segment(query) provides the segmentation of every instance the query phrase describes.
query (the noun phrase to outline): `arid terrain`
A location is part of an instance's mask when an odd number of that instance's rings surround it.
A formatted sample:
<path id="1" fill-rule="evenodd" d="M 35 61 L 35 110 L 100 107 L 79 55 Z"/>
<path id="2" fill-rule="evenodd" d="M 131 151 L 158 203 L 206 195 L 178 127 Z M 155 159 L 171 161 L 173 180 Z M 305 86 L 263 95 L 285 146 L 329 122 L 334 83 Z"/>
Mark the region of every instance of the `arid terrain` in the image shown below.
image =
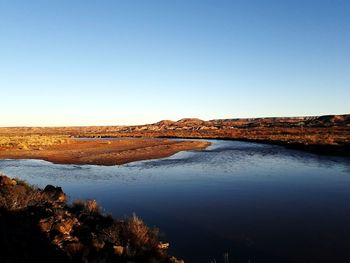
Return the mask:
<path id="1" fill-rule="evenodd" d="M 204 121 L 197 119 L 184 119 L 177 121 L 162 121 L 152 124 L 132 126 L 51 127 L 28 127 L 0 128 L 0 159 L 43 159 L 54 163 L 73 164 L 115 165 L 135 161 L 166 157 L 181 151 L 190 150 L 203 150 L 211 144 L 204 139 L 244 140 L 276 144 L 325 154 L 350 155 L 350 115 L 331 115 L 316 117 L 241 119 L 231 119 Z M 69 204 L 61 188 L 50 185 L 43 189 L 30 186 L 18 179 L 12 179 L 0 174 L 0 244 L 4 251 L 2 258 L 5 262 L 165 262 L 181 262 L 167 253 L 168 244 L 161 243 L 156 230 L 148 227 L 136 216 L 117 221 L 110 216 L 104 215 L 95 201 L 82 201 Z M 202 140 L 181 140 L 181 138 L 193 138 Z M 167 138 L 179 138 L 179 140 L 171 140 Z M 120 139 L 112 138 L 125 137 Z"/>
<path id="2" fill-rule="evenodd" d="M 350 114 L 346 115 L 335 115 L 304 117 L 233 119 L 221 119 L 205 121 L 198 119 L 189 118 L 176 121 L 165 120 L 152 124 L 129 126 L 96 126 L 74 127 L 26 127 L 0 128 L 0 135 L 4 139 L 13 136 L 53 136 L 63 139 L 64 146 L 50 146 L 44 151 L 30 152 L 10 150 L 17 147 L 9 147 L 7 152 L 2 148 L 1 158 L 20 158 L 21 155 L 36 158 L 50 159 L 54 161 L 67 160 L 68 154 L 57 154 L 62 156 L 55 160 L 55 151 L 63 150 L 74 153 L 71 157 L 75 159 L 77 163 L 98 163 L 96 157 L 84 158 L 88 155 L 94 155 L 93 151 L 85 150 L 89 143 L 75 142 L 69 145 L 64 144 L 64 139 L 72 137 L 106 138 L 127 137 L 160 138 L 194 138 L 244 140 L 278 144 L 294 148 L 328 154 L 350 155 Z M 118 150 L 117 143 L 123 150 L 134 150 L 135 160 L 147 159 L 146 154 L 153 158 L 168 156 L 178 151 L 192 149 L 200 149 L 204 147 L 203 142 L 198 145 L 194 142 L 178 143 L 167 141 L 163 147 L 159 145 L 160 141 L 144 141 L 135 142 L 113 142 L 109 145 L 105 142 L 95 142 L 90 146 L 96 150 L 96 156 L 104 156 L 109 164 L 113 163 L 111 157 L 113 151 L 117 152 L 122 160 L 114 163 L 122 163 L 133 160 L 126 156 L 126 152 L 122 153 Z M 125 144 L 129 144 L 131 148 L 127 149 Z M 138 142 L 140 149 L 136 150 Z M 154 153 L 151 147 L 156 147 Z M 74 146 L 79 147 L 74 150 Z M 105 154 L 102 149 L 106 150 Z"/>
<path id="3" fill-rule="evenodd" d="M 90 140 L 70 139 L 62 137 L 52 136 L 52 141 L 50 141 L 51 136 L 35 136 L 25 135 L 27 136 L 5 137 L 8 140 L 6 144 L 0 144 L 0 159 L 43 159 L 54 163 L 69 164 L 82 164 L 111 165 L 122 164 L 134 161 L 167 157 L 180 151 L 191 150 L 198 150 L 206 148 L 211 143 L 203 141 L 178 141 L 163 139 L 147 139 L 107 140 Z"/>

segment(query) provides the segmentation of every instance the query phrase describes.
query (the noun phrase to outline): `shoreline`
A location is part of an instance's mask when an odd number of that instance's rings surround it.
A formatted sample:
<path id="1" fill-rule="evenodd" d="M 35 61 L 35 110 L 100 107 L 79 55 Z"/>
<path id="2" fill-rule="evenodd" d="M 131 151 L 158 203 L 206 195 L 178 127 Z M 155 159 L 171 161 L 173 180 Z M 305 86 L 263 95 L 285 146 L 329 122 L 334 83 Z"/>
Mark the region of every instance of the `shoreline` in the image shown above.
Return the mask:
<path id="1" fill-rule="evenodd" d="M 0 173 L 0 244 L 2 248 L 1 259 L 5 262 L 113 262 L 149 262 L 184 263 L 168 253 L 169 243 L 162 243 L 157 229 L 146 225 L 142 220 L 134 214 L 126 219 L 117 219 L 103 212 L 96 200 L 77 200 L 69 205 L 67 196 L 59 186 L 48 185 L 44 188 L 38 188 L 18 179 L 13 179 Z"/>
<path id="2" fill-rule="evenodd" d="M 300 142 L 277 140 L 257 139 L 241 138 L 219 137 L 221 138 L 215 137 L 169 137 L 163 136 L 165 137 L 155 137 L 157 138 L 180 139 L 185 139 L 212 140 L 235 141 L 249 142 L 256 143 L 281 146 L 286 148 L 320 155 L 324 155 L 346 157 L 350 157 L 350 144 L 341 144 L 343 145 L 335 144 L 308 144 Z"/>
<path id="3" fill-rule="evenodd" d="M 168 157 L 181 151 L 198 150 L 202 150 L 208 147 L 212 143 L 205 141 L 176 141 L 165 139 L 149 139 L 131 140 L 133 139 L 119 140 L 101 140 L 97 139 L 91 140 L 78 140 L 70 139 L 66 142 L 62 144 L 43 146 L 39 148 L 25 149 L 19 149 L 12 147 L 4 147 L 0 148 L 0 159 L 38 159 L 48 161 L 57 164 L 77 164 L 103 165 L 107 166 L 124 164 L 136 161 L 155 159 Z"/>
<path id="4" fill-rule="evenodd" d="M 294 141 L 274 140 L 262 139 L 240 138 L 225 137 L 205 136 L 184 136 L 180 137 L 174 136 L 165 136 L 145 137 L 135 136 L 133 137 L 129 135 L 128 137 L 124 137 L 118 136 L 115 137 L 111 136 L 100 136 L 99 138 L 93 137 L 76 137 L 76 139 L 103 139 L 103 140 L 120 138 L 133 140 L 138 139 L 142 140 L 143 139 L 159 139 L 157 140 L 166 139 L 174 139 L 183 140 L 181 139 L 190 140 L 214 140 L 233 141 L 237 141 L 257 143 L 271 145 L 275 145 L 284 147 L 290 149 L 322 155 L 349 157 L 350 157 L 350 144 L 310 144 Z"/>

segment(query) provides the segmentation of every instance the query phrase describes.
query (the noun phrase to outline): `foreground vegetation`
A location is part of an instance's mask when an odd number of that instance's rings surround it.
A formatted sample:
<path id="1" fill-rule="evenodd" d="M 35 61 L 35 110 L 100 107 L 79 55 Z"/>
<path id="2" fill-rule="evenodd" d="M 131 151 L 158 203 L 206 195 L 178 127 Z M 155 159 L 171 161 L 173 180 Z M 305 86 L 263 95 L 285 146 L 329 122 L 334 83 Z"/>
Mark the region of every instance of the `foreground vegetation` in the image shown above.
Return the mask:
<path id="1" fill-rule="evenodd" d="M 34 135 L 8 135 L 6 136 L 0 136 L 0 147 L 7 148 L 15 148 L 27 150 L 28 149 L 34 149 L 38 150 L 42 149 L 39 147 L 57 145 L 66 143 L 70 142 L 68 138 L 64 136 L 58 136 L 50 135 L 52 136 Z"/>
<path id="2" fill-rule="evenodd" d="M 126 220 L 115 220 L 111 216 L 102 214 L 98 204 L 93 200 L 75 202 L 71 205 L 67 205 L 67 199 L 61 188 L 49 185 L 42 189 L 31 186 L 19 180 L 0 175 L 0 230 L 1 262 L 139 262 L 161 262 L 178 263 L 183 262 L 167 254 L 168 245 L 159 241 L 157 229 L 147 227 L 140 218 L 134 215 Z"/>

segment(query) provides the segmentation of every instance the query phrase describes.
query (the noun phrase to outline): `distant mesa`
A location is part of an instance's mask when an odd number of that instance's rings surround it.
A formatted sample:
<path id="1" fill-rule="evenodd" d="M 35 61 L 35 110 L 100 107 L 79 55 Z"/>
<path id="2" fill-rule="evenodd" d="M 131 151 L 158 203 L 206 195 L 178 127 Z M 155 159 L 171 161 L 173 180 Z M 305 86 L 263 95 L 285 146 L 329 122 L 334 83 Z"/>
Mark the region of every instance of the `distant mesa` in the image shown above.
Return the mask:
<path id="1" fill-rule="evenodd" d="M 157 125 L 161 126 L 166 125 L 171 125 L 176 122 L 173 121 L 171 120 L 164 120 L 160 121 L 154 124 Z"/>
<path id="2" fill-rule="evenodd" d="M 148 124 L 148 126 L 169 127 L 185 127 L 183 126 L 192 127 L 204 126 L 208 127 L 212 126 L 223 127 L 273 127 L 271 126 L 280 127 L 296 126 L 313 127 L 320 127 L 343 126 L 350 126 L 350 114 L 346 114 L 344 115 L 331 115 L 317 116 L 295 117 L 277 117 L 255 118 L 243 118 L 221 119 L 215 119 L 207 121 L 202 120 L 197 118 L 184 118 L 177 121 L 165 120 L 152 124 Z"/>
<path id="3" fill-rule="evenodd" d="M 184 118 L 179 120 L 175 123 L 201 123 L 206 122 L 202 120 L 197 118 Z"/>

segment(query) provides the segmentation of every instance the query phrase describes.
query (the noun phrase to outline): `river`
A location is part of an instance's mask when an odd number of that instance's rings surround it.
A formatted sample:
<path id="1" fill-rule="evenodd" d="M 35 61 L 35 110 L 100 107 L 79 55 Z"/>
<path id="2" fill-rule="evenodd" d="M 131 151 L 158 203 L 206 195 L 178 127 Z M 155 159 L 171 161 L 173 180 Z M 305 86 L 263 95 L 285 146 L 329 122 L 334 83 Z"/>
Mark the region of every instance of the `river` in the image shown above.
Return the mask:
<path id="1" fill-rule="evenodd" d="M 66 165 L 53 164 L 42 160 L 0 160 L 0 171 L 11 177 L 18 177 L 41 187 L 50 184 L 61 186 L 71 200 L 91 198 L 98 200 L 106 213 L 111 213 L 119 219 L 136 212 L 148 225 L 159 227 L 162 240 L 170 242 L 170 253 L 191 263 L 214 262 L 224 262 L 224 254 L 228 255 L 229 262 L 350 262 L 350 158 L 321 156 L 278 146 L 246 142 L 211 140 L 212 145 L 203 151 L 180 152 L 170 157 L 156 160 L 141 161 L 118 166 Z"/>

